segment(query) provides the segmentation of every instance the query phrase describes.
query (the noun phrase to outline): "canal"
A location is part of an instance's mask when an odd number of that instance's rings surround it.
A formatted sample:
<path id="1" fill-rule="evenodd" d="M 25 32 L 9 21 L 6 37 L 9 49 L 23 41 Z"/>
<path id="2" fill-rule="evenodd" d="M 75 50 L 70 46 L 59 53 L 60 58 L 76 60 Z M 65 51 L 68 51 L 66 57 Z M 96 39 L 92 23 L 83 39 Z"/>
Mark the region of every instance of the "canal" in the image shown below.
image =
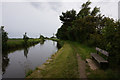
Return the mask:
<path id="1" fill-rule="evenodd" d="M 35 44 L 37 45 L 33 46 L 28 48 L 25 48 L 21 50 L 17 50 L 13 52 L 9 53 L 5 55 L 3 53 L 3 55 L 2 59 L 3 58 L 2 62 L 3 62 L 2 68 L 3 76 L 2 74 L 3 78 L 25 78 L 26 73 L 30 70 L 32 70 L 36 69 L 36 67 L 40 66 L 44 63 L 45 63 L 47 59 L 51 57 L 51 55 L 55 53 L 58 49 L 57 46 L 57 42 L 49 40 L 47 40 L 43 43 Z"/>

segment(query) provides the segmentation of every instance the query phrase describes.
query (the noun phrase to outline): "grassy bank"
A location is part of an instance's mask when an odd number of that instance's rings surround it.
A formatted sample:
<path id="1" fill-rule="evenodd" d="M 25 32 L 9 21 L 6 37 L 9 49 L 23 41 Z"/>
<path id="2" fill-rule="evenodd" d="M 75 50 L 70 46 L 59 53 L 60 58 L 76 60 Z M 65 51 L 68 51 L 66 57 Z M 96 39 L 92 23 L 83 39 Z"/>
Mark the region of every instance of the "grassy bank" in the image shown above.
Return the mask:
<path id="1" fill-rule="evenodd" d="M 90 47 L 86 45 L 82 44 L 81 44 L 78 42 L 70 42 L 72 41 L 69 42 L 71 46 L 74 50 L 74 52 L 79 54 L 83 60 L 86 60 L 86 58 L 90 58 L 90 53 L 92 52 L 96 52 L 94 47 Z"/>
<path id="2" fill-rule="evenodd" d="M 59 41 L 61 40 L 54 38 L 48 38 L 48 40 Z"/>
<path id="3" fill-rule="evenodd" d="M 78 65 L 76 55 L 78 52 L 81 56 L 82 54 L 82 59 L 88 58 L 91 56 L 89 55 L 91 51 L 92 52 L 95 50 L 92 48 L 90 48 L 86 46 L 80 44 L 76 42 L 65 41 L 63 47 L 56 52 L 56 53 L 52 55 L 50 60 L 46 61 L 46 63 L 44 63 L 40 68 L 38 67 L 35 71 L 34 70 L 32 74 L 27 77 L 28 78 L 76 78 L 80 77 L 77 75 L 79 74 L 78 71 Z"/>
<path id="4" fill-rule="evenodd" d="M 40 42 L 40 39 L 29 39 L 27 43 L 25 43 L 23 39 L 9 39 L 7 42 L 7 49 L 6 47 L 5 52 L 7 50 L 9 52 L 14 51 L 18 49 L 24 48 L 25 47 L 29 47 L 34 45 Z M 26 45 L 25 46 L 25 44 L 26 44 Z"/>

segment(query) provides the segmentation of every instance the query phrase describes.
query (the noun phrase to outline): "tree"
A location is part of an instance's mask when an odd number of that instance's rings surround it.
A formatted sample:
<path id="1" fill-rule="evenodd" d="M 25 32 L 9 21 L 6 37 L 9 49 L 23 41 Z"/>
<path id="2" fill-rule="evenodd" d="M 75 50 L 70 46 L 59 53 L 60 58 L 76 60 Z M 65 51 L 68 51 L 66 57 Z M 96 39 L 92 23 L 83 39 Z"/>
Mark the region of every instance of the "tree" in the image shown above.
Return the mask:
<path id="1" fill-rule="evenodd" d="M 40 39 L 44 39 L 44 36 L 40 34 L 40 38 L 39 36 Z"/>
<path id="2" fill-rule="evenodd" d="M 62 12 L 62 15 L 60 15 L 60 21 L 61 19 L 62 23 L 66 23 L 71 22 L 76 19 L 76 11 L 73 9 L 69 11 L 64 12 L 66 13 Z"/>
<path id="3" fill-rule="evenodd" d="M 86 16 L 90 15 L 90 9 L 92 9 L 88 6 L 92 3 L 90 1 L 86 1 L 88 2 L 82 4 L 82 8 L 77 15 L 78 18 L 84 18 Z"/>
<path id="4" fill-rule="evenodd" d="M 1 26 L 2 38 L 2 45 L 3 49 L 2 47 L 3 51 L 7 46 L 8 34 L 6 31 L 5 33 L 4 26 Z"/>
<path id="5" fill-rule="evenodd" d="M 64 12 L 63 11 L 61 16 L 60 14 L 60 20 L 62 21 L 63 25 L 62 24 L 61 28 L 58 29 L 56 36 L 58 38 L 66 40 L 68 39 L 68 35 L 69 31 L 68 30 L 68 26 L 70 28 L 72 26 L 72 22 L 75 20 L 76 20 L 77 15 L 76 17 L 76 12 L 73 8 L 72 10 Z"/>
<path id="6" fill-rule="evenodd" d="M 25 43 L 26 45 L 29 38 L 27 35 L 26 31 L 24 35 L 23 34 L 23 39 Z"/>
<path id="7" fill-rule="evenodd" d="M 105 26 L 103 30 L 103 36 L 105 44 L 103 44 L 105 48 L 109 53 L 109 62 L 110 66 L 115 67 L 119 65 L 120 65 L 120 56 L 119 52 L 120 48 L 120 22 L 114 22 L 114 20 L 109 18 L 106 18 Z"/>
<path id="8" fill-rule="evenodd" d="M 100 13 L 100 8 L 95 7 L 92 11 L 91 14 L 92 16 L 96 16 L 99 11 Z"/>
<path id="9" fill-rule="evenodd" d="M 106 17 L 98 12 L 100 12 L 100 8 L 94 7 L 92 11 L 89 10 L 92 9 L 88 6 L 92 3 L 89 1 L 85 2 L 87 3 L 83 3 L 81 10 L 76 15 L 76 11 L 66 11 L 66 13 L 62 13 L 61 17 L 60 15 L 60 20 L 62 21 L 63 25 L 58 29 L 57 34 L 56 33 L 57 38 L 65 40 L 69 40 L 76 41 L 83 43 L 87 43 L 89 45 L 96 47 L 98 47 L 107 51 L 110 53 L 109 58 L 110 67 L 113 64 L 118 66 L 118 63 L 120 66 L 120 52 L 119 54 L 120 46 L 120 20 L 116 21 L 114 21 L 114 19 L 107 17 Z M 74 16 L 73 18 L 70 16 Z"/>
<path id="10" fill-rule="evenodd" d="M 44 44 L 45 38 L 44 40 L 44 36 L 40 34 L 40 38 L 38 38 L 42 40 L 40 40 L 40 44 Z"/>

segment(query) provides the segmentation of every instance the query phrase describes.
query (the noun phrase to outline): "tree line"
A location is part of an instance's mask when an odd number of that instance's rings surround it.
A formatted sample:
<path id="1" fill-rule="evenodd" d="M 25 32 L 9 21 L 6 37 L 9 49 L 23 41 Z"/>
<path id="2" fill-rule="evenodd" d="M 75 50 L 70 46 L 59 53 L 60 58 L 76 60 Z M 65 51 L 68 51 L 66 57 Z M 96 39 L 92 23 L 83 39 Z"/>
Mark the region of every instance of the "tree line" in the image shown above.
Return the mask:
<path id="1" fill-rule="evenodd" d="M 92 2 L 88 1 L 87 2 L 82 4 L 80 11 L 78 13 L 73 9 L 69 11 L 63 12 L 62 11 L 62 15 L 59 16 L 63 24 L 62 25 L 58 30 L 56 34 L 57 38 L 64 40 L 79 41 L 77 42 L 88 44 L 89 46 L 93 46 L 98 47 L 107 51 L 110 53 L 109 58 L 109 62 L 111 67 L 120 65 L 120 52 L 119 54 L 120 48 L 120 20 L 116 21 L 112 18 L 106 17 L 100 13 L 100 8 L 96 7 L 93 8 L 93 10 L 91 10 L 91 7 L 89 7 L 91 3 Z"/>

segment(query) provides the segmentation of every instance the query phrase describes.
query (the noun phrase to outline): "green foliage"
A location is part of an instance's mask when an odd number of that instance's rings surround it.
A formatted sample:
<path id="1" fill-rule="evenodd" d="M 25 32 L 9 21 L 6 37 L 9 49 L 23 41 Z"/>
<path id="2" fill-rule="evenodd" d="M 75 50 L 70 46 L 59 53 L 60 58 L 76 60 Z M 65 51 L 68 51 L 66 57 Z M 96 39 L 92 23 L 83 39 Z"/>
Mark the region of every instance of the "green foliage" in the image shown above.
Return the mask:
<path id="1" fill-rule="evenodd" d="M 96 16 L 99 11 L 100 13 L 100 8 L 95 7 L 91 13 L 92 16 Z"/>
<path id="2" fill-rule="evenodd" d="M 60 15 L 60 20 L 64 23 L 71 22 L 76 19 L 76 11 L 72 9 L 73 10 L 67 11 L 64 13 L 63 11 L 61 17 Z"/>
<path id="3" fill-rule="evenodd" d="M 56 35 L 58 39 L 67 40 L 76 41 L 87 44 L 90 46 L 96 46 L 109 52 L 110 53 L 109 58 L 109 62 L 111 67 L 115 67 L 115 66 L 120 65 L 120 56 L 119 52 L 120 48 L 120 21 L 114 21 L 112 18 L 106 17 L 105 16 L 100 14 L 100 8 L 94 7 L 93 10 L 89 10 L 92 9 L 88 6 L 92 3 L 89 1 L 87 1 L 87 2 L 83 4 L 81 10 L 77 13 L 73 10 L 61 14 L 63 15 L 60 15 L 60 19 L 63 23 L 63 24 L 58 30 Z M 114 66 L 112 65 L 114 64 Z M 71 17 L 72 16 L 74 17 Z"/>
<path id="4" fill-rule="evenodd" d="M 86 39 L 90 39 L 90 34 L 94 34 L 96 31 L 96 27 L 98 26 L 97 22 L 98 18 L 99 18 L 101 17 L 97 16 L 98 11 L 99 13 L 99 8 L 95 7 L 91 13 L 90 11 L 90 7 L 88 6 L 92 3 L 88 1 L 86 3 L 82 5 L 82 9 L 80 10 L 78 14 L 77 15 L 75 10 L 67 11 L 66 13 L 62 13 L 62 15 L 60 15 L 60 19 L 63 23 L 64 24 L 60 27 L 62 28 L 59 28 L 57 34 L 56 33 L 57 38 L 67 40 L 71 40 L 80 41 L 82 42 L 86 40 Z"/>
<path id="5" fill-rule="evenodd" d="M 2 49 L 5 49 L 7 45 L 8 35 L 8 33 L 6 31 L 5 33 L 4 26 L 1 26 L 2 36 Z"/>
<path id="6" fill-rule="evenodd" d="M 89 15 L 90 15 L 90 7 L 88 6 L 92 3 L 90 1 L 86 1 L 88 2 L 82 4 L 82 8 L 77 15 L 79 19 L 80 18 L 83 18 Z"/>

